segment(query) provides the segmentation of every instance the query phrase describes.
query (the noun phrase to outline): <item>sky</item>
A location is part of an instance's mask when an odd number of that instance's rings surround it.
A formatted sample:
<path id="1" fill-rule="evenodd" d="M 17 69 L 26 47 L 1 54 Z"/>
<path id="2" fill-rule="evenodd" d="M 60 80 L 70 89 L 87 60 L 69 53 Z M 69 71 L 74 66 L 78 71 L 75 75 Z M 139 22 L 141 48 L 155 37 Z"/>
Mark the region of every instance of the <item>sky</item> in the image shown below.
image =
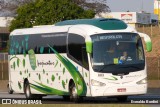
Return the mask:
<path id="1" fill-rule="evenodd" d="M 142 11 L 142 10 L 146 12 L 153 13 L 154 7 L 154 0 L 107 0 L 107 4 L 110 8 L 112 12 L 124 12 L 129 11 L 134 12 L 138 12 Z M 0 11 L 0 16 L 4 16 L 10 14 L 10 13 L 9 11 L 5 12 L 7 11 Z M 104 1 L 102 0 L 96 0 L 99 1 Z M 93 0 L 89 0 L 87 1 L 91 1 Z M 10 0 L 5 0 L 8 1 Z"/>
<path id="2" fill-rule="evenodd" d="M 154 0 L 107 0 L 107 3 L 111 10 L 111 12 L 124 12 L 129 11 L 134 12 L 138 12 L 142 11 L 142 10 L 146 12 L 153 13 L 154 9 Z"/>

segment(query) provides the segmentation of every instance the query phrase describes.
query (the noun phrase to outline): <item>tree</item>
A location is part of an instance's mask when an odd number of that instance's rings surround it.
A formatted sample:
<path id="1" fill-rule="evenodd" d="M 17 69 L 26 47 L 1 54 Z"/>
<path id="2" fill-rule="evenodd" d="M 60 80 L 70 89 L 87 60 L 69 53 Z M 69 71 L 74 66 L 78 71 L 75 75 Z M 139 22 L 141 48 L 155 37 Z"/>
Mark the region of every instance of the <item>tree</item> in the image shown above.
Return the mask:
<path id="1" fill-rule="evenodd" d="M 67 20 L 72 19 L 90 18 L 93 18 L 95 14 L 94 11 L 90 10 L 85 10 L 81 7 L 76 4 L 71 0 L 36 0 L 36 1 L 28 3 L 24 5 L 19 7 L 17 10 L 17 15 L 13 21 L 11 23 L 10 27 L 10 31 L 11 31 L 18 28 L 22 28 L 31 27 L 37 25 L 44 25 L 53 24 L 59 21 Z"/>
<path id="2" fill-rule="evenodd" d="M 91 9 L 95 11 L 95 13 L 100 14 L 98 13 L 105 12 L 110 12 L 111 11 L 109 7 L 108 5 L 107 7 L 107 0 L 73 0 L 73 2 L 77 4 L 83 8 L 86 9 Z"/>
<path id="3" fill-rule="evenodd" d="M 21 5 L 35 1 L 33 0 L 0 0 L 0 15 L 5 16 L 15 16 L 16 13 L 16 9 Z"/>

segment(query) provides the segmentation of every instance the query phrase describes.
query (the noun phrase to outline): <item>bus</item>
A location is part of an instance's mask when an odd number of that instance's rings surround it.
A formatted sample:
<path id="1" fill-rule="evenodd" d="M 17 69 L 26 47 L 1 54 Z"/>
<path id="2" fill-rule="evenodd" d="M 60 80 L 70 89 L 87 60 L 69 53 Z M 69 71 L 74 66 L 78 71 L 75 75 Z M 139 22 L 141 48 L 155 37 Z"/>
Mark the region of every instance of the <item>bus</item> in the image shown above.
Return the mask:
<path id="1" fill-rule="evenodd" d="M 24 93 L 27 99 L 34 98 L 41 98 L 47 95 L 56 95 L 63 96 L 64 99 L 69 99 L 73 101 L 79 101 L 86 97 L 116 97 L 119 101 L 123 101 L 127 100 L 127 97 L 133 95 L 139 95 L 146 94 L 147 90 L 147 66 L 144 52 L 143 43 L 141 38 L 143 38 L 144 44 L 146 44 L 145 51 L 150 52 L 152 49 L 152 45 L 150 37 L 146 34 L 138 32 L 133 28 L 129 26 L 121 20 L 112 18 L 99 18 L 97 19 L 88 19 L 68 20 L 56 23 L 56 24 L 48 26 L 38 26 L 31 28 L 17 29 L 10 33 L 10 37 L 9 38 L 10 42 L 9 51 L 9 81 L 8 88 L 10 94 L 15 93 Z"/>

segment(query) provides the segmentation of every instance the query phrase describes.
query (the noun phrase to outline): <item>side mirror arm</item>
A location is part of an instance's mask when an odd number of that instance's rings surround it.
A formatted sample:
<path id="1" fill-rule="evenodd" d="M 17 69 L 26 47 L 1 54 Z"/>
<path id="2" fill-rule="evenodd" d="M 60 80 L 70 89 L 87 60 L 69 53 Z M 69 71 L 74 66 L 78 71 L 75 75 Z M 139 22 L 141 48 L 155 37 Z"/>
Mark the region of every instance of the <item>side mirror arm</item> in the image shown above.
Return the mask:
<path id="1" fill-rule="evenodd" d="M 87 38 L 86 43 L 86 49 L 87 53 L 90 53 L 91 54 L 93 50 L 92 51 L 93 44 L 91 39 L 89 38 Z"/>

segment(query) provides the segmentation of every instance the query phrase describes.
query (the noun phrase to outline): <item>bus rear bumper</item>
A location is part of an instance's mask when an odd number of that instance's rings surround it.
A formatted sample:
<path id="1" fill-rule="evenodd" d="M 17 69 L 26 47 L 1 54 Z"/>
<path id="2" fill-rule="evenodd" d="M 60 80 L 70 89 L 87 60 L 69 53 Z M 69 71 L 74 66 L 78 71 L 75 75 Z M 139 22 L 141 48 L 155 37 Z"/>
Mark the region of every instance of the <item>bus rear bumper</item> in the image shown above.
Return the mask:
<path id="1" fill-rule="evenodd" d="M 91 91 L 93 97 L 96 96 L 94 97 L 99 96 L 118 96 L 133 95 L 139 95 L 146 94 L 147 92 L 147 84 L 143 84 L 143 85 L 126 86 L 120 86 L 106 87 L 100 87 L 92 86 Z"/>

